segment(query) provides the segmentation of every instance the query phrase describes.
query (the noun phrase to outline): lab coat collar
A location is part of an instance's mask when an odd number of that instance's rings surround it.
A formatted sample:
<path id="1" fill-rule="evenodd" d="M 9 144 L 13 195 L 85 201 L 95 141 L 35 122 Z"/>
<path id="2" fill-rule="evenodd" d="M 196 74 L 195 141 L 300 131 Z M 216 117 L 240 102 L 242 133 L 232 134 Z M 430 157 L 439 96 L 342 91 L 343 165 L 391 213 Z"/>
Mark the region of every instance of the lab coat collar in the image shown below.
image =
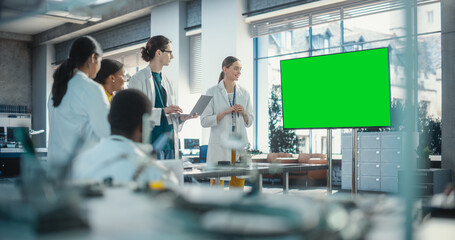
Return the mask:
<path id="1" fill-rule="evenodd" d="M 145 72 L 146 79 L 150 79 L 152 76 L 152 71 L 150 67 L 150 65 L 147 65 L 146 69 L 148 70 L 146 71 Z"/>
<path id="2" fill-rule="evenodd" d="M 224 93 L 225 91 L 227 95 L 227 92 L 224 85 L 224 79 L 218 83 L 218 88 L 222 89 L 223 91 L 224 89 Z M 234 87 L 236 92 L 238 93 L 240 90 L 239 86 L 238 88 L 238 82 L 237 84 L 236 82 Z"/>
<path id="3" fill-rule="evenodd" d="M 86 78 L 90 78 L 89 77 L 87 74 L 80 70 L 76 68 L 76 70 L 74 74 L 74 75 L 79 74 Z"/>
<path id="4" fill-rule="evenodd" d="M 120 135 L 113 135 L 109 136 L 110 139 L 120 141 L 134 144 L 134 142 L 130 139 Z"/>
<path id="5" fill-rule="evenodd" d="M 228 94 L 224 85 L 224 79 L 218 83 L 218 87 L 223 94 L 224 97 L 227 104 L 230 106 L 229 97 L 228 99 Z M 236 95 L 239 96 L 240 92 L 240 87 L 239 89 L 237 82 L 234 87 L 236 92 Z"/>

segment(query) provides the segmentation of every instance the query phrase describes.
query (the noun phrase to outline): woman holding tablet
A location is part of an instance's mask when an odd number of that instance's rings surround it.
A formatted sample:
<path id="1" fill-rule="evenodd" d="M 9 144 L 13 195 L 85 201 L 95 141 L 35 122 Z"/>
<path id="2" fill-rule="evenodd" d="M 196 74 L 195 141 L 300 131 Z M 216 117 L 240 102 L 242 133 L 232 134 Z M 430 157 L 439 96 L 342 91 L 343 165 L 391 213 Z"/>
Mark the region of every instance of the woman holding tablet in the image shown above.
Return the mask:
<path id="1" fill-rule="evenodd" d="M 175 92 L 172 82 L 163 72 L 163 67 L 168 66 L 173 58 L 172 42 L 164 36 L 158 35 L 149 39 L 145 47 L 142 48 L 141 54 L 144 61 L 149 62 L 148 66 L 136 73 L 130 80 L 128 87 L 140 90 L 149 97 L 152 104 L 151 115 L 151 120 L 154 127 L 151 133 L 151 142 L 157 152 L 157 159 L 179 159 L 179 144 L 178 133 L 186 120 L 198 117 L 197 114 L 193 116 L 180 115 L 183 111 L 177 104 Z"/>

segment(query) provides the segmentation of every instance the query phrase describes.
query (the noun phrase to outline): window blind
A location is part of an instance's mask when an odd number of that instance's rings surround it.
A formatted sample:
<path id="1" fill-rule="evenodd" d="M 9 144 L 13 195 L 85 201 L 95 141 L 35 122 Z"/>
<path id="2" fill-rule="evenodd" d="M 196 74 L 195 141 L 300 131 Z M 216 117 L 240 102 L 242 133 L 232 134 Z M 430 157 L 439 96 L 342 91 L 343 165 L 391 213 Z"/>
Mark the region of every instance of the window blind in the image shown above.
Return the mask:
<path id="1" fill-rule="evenodd" d="M 405 2 L 402 0 L 350 0 L 334 4 L 282 15 L 280 16 L 253 21 L 250 23 L 252 38 L 256 37 L 286 31 L 332 22 L 374 14 L 389 11 L 401 9 L 405 8 Z M 417 5 L 422 5 L 440 2 L 440 0 L 417 0 Z"/>
<path id="2" fill-rule="evenodd" d="M 194 35 L 190 37 L 190 80 L 189 85 L 191 94 L 200 93 L 201 93 L 202 71 L 201 47 L 201 34 L 197 34 L 199 35 Z"/>

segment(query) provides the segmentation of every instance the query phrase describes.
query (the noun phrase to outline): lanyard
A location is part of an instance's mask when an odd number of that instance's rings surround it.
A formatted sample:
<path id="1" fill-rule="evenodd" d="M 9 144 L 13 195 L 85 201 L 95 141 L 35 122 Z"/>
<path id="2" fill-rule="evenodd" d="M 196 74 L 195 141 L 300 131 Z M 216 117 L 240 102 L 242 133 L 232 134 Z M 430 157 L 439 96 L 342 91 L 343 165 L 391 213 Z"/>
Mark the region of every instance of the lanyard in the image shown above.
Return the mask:
<path id="1" fill-rule="evenodd" d="M 235 116 L 234 112 L 231 113 L 232 123 L 232 132 L 235 132 L 236 122 Z M 229 101 L 230 107 L 233 107 L 235 105 L 235 101 L 236 93 L 235 87 L 234 85 L 233 99 L 231 103 L 231 101 L 228 95 L 228 99 Z"/>

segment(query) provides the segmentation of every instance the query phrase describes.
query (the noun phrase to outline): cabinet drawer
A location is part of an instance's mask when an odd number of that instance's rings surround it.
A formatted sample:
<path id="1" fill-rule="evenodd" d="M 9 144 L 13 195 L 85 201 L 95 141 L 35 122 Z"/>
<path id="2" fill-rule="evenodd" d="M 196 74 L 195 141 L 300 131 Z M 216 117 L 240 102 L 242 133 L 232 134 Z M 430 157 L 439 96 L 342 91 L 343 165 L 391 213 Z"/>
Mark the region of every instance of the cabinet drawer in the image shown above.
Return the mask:
<path id="1" fill-rule="evenodd" d="M 359 152 L 359 162 L 380 162 L 381 152 L 379 149 L 360 149 Z"/>
<path id="2" fill-rule="evenodd" d="M 402 157 L 402 153 L 400 149 L 381 149 L 381 162 L 397 163 L 401 161 Z"/>
<path id="3" fill-rule="evenodd" d="M 380 179 L 379 177 L 365 176 L 361 176 L 359 182 L 359 190 L 376 191 L 380 191 L 381 188 L 380 187 L 381 184 Z"/>
<path id="4" fill-rule="evenodd" d="M 381 165 L 378 163 L 361 163 L 359 169 L 359 175 L 360 177 L 365 176 L 378 176 L 378 178 L 381 174 Z"/>
<path id="5" fill-rule="evenodd" d="M 381 191 L 388 192 L 397 192 L 398 190 L 398 178 L 396 177 L 382 177 L 381 180 Z"/>
<path id="6" fill-rule="evenodd" d="M 433 179 L 433 172 L 431 171 L 416 171 L 416 177 L 420 183 L 428 183 L 432 184 L 434 182 Z"/>
<path id="7" fill-rule="evenodd" d="M 381 163 L 381 176 L 394 177 L 398 177 L 398 170 L 399 170 L 401 166 L 399 164 L 393 163 Z"/>
<path id="8" fill-rule="evenodd" d="M 434 186 L 431 184 L 421 184 L 417 185 L 417 194 L 421 196 L 432 196 L 434 193 Z"/>
<path id="9" fill-rule="evenodd" d="M 382 133 L 381 140 L 381 147 L 384 148 L 402 148 L 402 134 L 400 133 Z"/>
<path id="10" fill-rule="evenodd" d="M 381 146 L 381 138 L 379 134 L 364 134 L 360 135 L 359 133 L 359 143 L 358 141 L 359 148 L 380 148 Z"/>
<path id="11" fill-rule="evenodd" d="M 342 189 L 347 189 L 351 190 L 352 188 L 352 177 L 350 176 L 342 176 Z"/>
<path id="12" fill-rule="evenodd" d="M 342 162 L 342 175 L 349 175 L 349 177 L 352 173 L 352 162 Z"/>
<path id="13" fill-rule="evenodd" d="M 348 149 L 344 148 L 342 150 L 342 159 L 343 163 L 344 161 L 348 162 L 352 162 L 352 149 Z"/>
<path id="14" fill-rule="evenodd" d="M 352 135 L 350 134 L 342 134 L 341 139 L 341 144 L 342 142 L 341 147 L 344 148 L 352 148 Z"/>
<path id="15" fill-rule="evenodd" d="M 415 173 L 416 180 L 416 184 L 433 184 L 433 172 L 431 171 L 421 171 L 417 170 Z M 400 170 L 399 169 L 398 174 L 399 179 L 404 179 L 404 174 L 405 174 L 404 170 Z"/>

